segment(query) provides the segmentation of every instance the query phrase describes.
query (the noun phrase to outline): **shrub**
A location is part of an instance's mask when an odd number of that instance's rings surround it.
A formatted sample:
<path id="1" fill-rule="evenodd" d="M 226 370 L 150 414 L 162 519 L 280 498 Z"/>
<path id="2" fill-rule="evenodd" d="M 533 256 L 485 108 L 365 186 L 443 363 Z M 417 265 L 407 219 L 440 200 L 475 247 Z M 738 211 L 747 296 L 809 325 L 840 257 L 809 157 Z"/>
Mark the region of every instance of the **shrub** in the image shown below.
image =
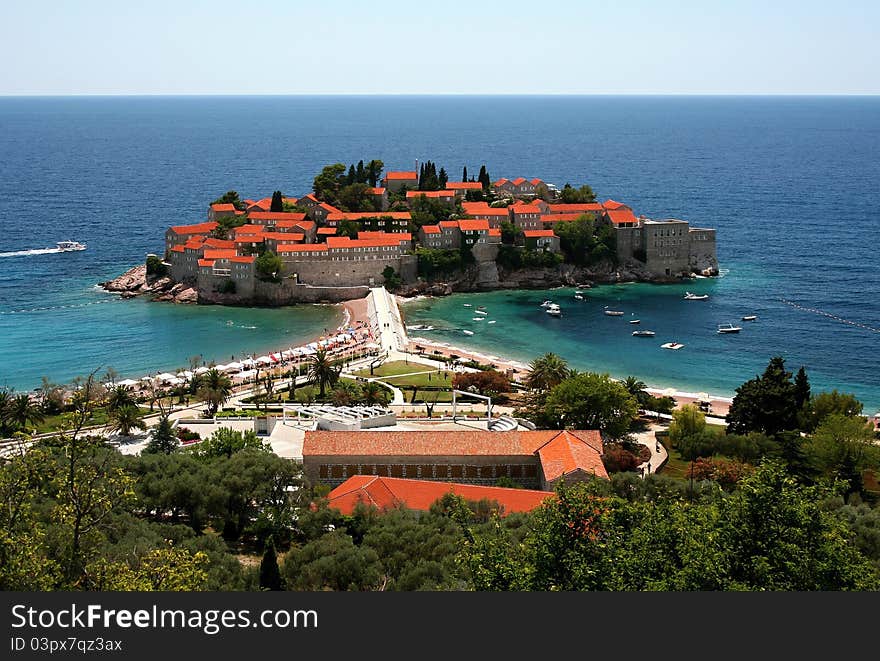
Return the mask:
<path id="1" fill-rule="evenodd" d="M 146 274 L 152 276 L 163 276 L 167 275 L 168 269 L 167 265 L 158 257 L 154 255 L 149 255 L 146 260 Z"/>

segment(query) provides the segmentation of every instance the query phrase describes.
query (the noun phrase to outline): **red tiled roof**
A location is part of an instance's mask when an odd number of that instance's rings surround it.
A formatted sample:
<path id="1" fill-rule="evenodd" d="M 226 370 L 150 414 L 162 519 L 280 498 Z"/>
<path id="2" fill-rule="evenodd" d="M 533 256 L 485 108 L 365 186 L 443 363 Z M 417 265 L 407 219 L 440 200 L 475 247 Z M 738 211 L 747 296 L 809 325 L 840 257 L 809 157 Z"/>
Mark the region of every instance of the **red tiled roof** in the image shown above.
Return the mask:
<path id="1" fill-rule="evenodd" d="M 376 195 L 376 196 L 385 194 L 386 189 L 383 187 L 376 187 L 374 188 L 367 188 L 366 193 L 370 195 Z"/>
<path id="2" fill-rule="evenodd" d="M 482 190 L 482 182 L 446 182 L 446 190 Z"/>
<path id="3" fill-rule="evenodd" d="M 298 201 L 298 199 L 294 197 L 282 197 L 282 202 L 295 205 Z"/>
<path id="4" fill-rule="evenodd" d="M 336 235 L 337 229 L 338 228 L 328 227 L 317 228 L 317 235 L 322 236 L 332 236 Z"/>
<path id="5" fill-rule="evenodd" d="M 555 235 L 552 229 L 544 229 L 542 230 L 527 230 L 523 232 L 524 236 L 528 238 L 549 237 L 555 236 Z"/>
<path id="6" fill-rule="evenodd" d="M 492 187 L 497 187 L 509 182 L 509 180 L 505 178 L 500 178 L 492 184 L 494 186 Z"/>
<path id="7" fill-rule="evenodd" d="M 327 238 L 327 245 L 331 248 L 348 248 L 371 247 L 399 246 L 400 240 L 397 234 L 385 234 L 383 238 L 357 239 L 352 239 L 347 236 L 336 236 Z"/>
<path id="8" fill-rule="evenodd" d="M 269 212 L 271 205 L 271 200 L 267 201 L 261 200 L 248 205 L 247 209 L 248 213 L 254 213 L 259 211 L 252 211 L 252 209 L 261 210 L 265 212 Z"/>
<path id="9" fill-rule="evenodd" d="M 519 177 L 511 181 L 515 186 L 519 186 L 527 181 L 526 180 L 526 179 L 522 177 Z"/>
<path id="10" fill-rule="evenodd" d="M 507 207 L 491 207 L 485 202 L 462 202 L 462 208 L 466 214 L 471 215 L 505 216 L 509 215 Z"/>
<path id="11" fill-rule="evenodd" d="M 517 203 L 508 207 L 515 214 L 540 214 L 540 209 L 530 204 L 522 203 Z"/>
<path id="12" fill-rule="evenodd" d="M 412 235 L 407 232 L 388 233 L 381 231 L 358 231 L 358 239 L 374 239 L 395 238 L 399 241 L 408 241 L 412 240 Z"/>
<path id="13" fill-rule="evenodd" d="M 438 224 L 440 228 L 460 228 L 460 221 L 440 221 Z"/>
<path id="14" fill-rule="evenodd" d="M 238 263 L 253 263 L 257 257 L 254 255 L 249 256 L 233 256 L 226 258 L 228 261 Z"/>
<path id="15" fill-rule="evenodd" d="M 327 245 L 323 244 L 291 244 L 285 245 L 279 249 L 279 253 L 298 252 L 323 251 L 327 251 Z"/>
<path id="16" fill-rule="evenodd" d="M 169 229 L 174 233 L 180 235 L 207 234 L 214 230 L 219 224 L 213 221 L 212 221 L 191 225 L 173 226 Z"/>
<path id="17" fill-rule="evenodd" d="M 386 173 L 385 178 L 387 180 L 418 180 L 418 173 L 414 171 L 392 171 Z"/>
<path id="18" fill-rule="evenodd" d="M 423 196 L 427 198 L 447 198 L 454 197 L 455 193 L 451 190 L 424 191 L 414 190 L 408 190 L 406 193 L 406 198 L 411 199 Z"/>
<path id="19" fill-rule="evenodd" d="M 489 236 L 496 237 L 500 237 L 501 235 L 501 229 L 499 228 L 489 228 L 488 233 Z"/>
<path id="20" fill-rule="evenodd" d="M 563 431 L 537 450 L 546 482 L 551 481 L 575 471 L 581 471 L 594 474 L 600 477 L 609 478 L 601 458 L 601 440 L 599 440 L 598 451 L 596 446 L 573 432 Z"/>
<path id="21" fill-rule="evenodd" d="M 426 225 L 422 227 L 422 231 L 426 234 L 437 234 L 441 233 L 440 227 L 436 225 Z"/>
<path id="22" fill-rule="evenodd" d="M 185 247 L 183 244 L 174 245 L 171 249 L 172 252 L 181 252 L 181 253 L 185 251 Z"/>
<path id="23" fill-rule="evenodd" d="M 300 198 L 299 202 L 307 201 L 310 202 L 319 203 L 319 200 L 314 196 L 315 195 L 310 193 Z"/>
<path id="24" fill-rule="evenodd" d="M 303 241 L 305 237 L 303 233 L 283 232 L 269 232 L 262 235 L 265 239 L 274 241 L 277 243 L 294 243 Z"/>
<path id="25" fill-rule="evenodd" d="M 318 206 L 325 210 L 329 213 L 341 213 L 341 211 L 335 207 L 325 202 L 321 202 Z"/>
<path id="26" fill-rule="evenodd" d="M 548 204 L 549 213 L 563 213 L 586 212 L 600 212 L 604 209 L 601 203 L 580 203 L 576 204 Z"/>
<path id="27" fill-rule="evenodd" d="M 555 493 L 522 489 L 493 487 L 365 475 L 351 477 L 329 493 L 329 506 L 338 509 L 344 514 L 351 514 L 358 503 L 374 506 L 381 510 L 389 509 L 402 505 L 415 510 L 427 511 L 433 503 L 448 493 L 452 493 L 469 501 L 489 500 L 498 502 L 503 514 L 529 511 L 541 505 L 545 500 L 555 498 Z"/>
<path id="28" fill-rule="evenodd" d="M 234 228 L 233 229 L 233 233 L 237 236 L 241 234 L 262 234 L 266 232 L 266 227 L 262 225 L 247 224 Z"/>
<path id="29" fill-rule="evenodd" d="M 473 231 L 484 230 L 488 231 L 489 229 L 488 221 L 484 219 L 480 220 L 472 220 L 464 219 L 459 221 L 459 226 L 462 231 Z"/>
<path id="30" fill-rule="evenodd" d="M 405 212 L 393 212 L 389 211 L 381 212 L 342 212 L 337 210 L 336 212 L 328 214 L 327 221 L 338 221 L 346 219 L 351 220 L 357 220 L 370 219 L 374 218 L 379 219 L 388 218 L 396 220 L 407 220 L 411 219 L 411 213 L 407 211 Z"/>
<path id="31" fill-rule="evenodd" d="M 298 227 L 305 231 L 310 231 L 315 225 L 315 221 L 305 220 L 282 220 L 275 223 L 276 229 L 290 229 Z"/>
<path id="32" fill-rule="evenodd" d="M 539 184 L 543 183 L 541 179 L 537 178 L 535 178 L 530 180 L 530 183 L 534 185 L 534 186 L 538 186 Z"/>
<path id="33" fill-rule="evenodd" d="M 209 267 L 213 266 L 214 262 L 214 260 L 210 259 L 199 259 L 198 262 L 198 266 L 201 267 Z"/>
<path id="34" fill-rule="evenodd" d="M 306 216 L 306 213 L 288 212 L 255 211 L 248 214 L 249 219 L 257 220 L 295 221 L 304 220 Z"/>
<path id="35" fill-rule="evenodd" d="M 629 208 L 628 205 L 609 199 L 604 202 L 604 206 L 606 209 L 613 210 L 623 208 Z"/>
<path id="36" fill-rule="evenodd" d="M 209 205 L 211 209 L 216 212 L 236 212 L 236 207 L 231 203 L 217 203 Z"/>
<path id="37" fill-rule="evenodd" d="M 613 225 L 616 225 L 626 223 L 637 223 L 637 219 L 631 209 L 627 208 L 618 208 L 614 209 L 608 209 L 606 213 Z"/>
<path id="38" fill-rule="evenodd" d="M 229 258 L 237 256 L 235 249 L 212 249 L 210 250 L 205 250 L 203 256 L 204 259 L 222 259 Z"/>
<path id="39" fill-rule="evenodd" d="M 208 238 L 204 240 L 203 245 L 207 247 L 221 249 L 230 249 L 234 248 L 234 241 L 217 239 L 215 238 Z"/>

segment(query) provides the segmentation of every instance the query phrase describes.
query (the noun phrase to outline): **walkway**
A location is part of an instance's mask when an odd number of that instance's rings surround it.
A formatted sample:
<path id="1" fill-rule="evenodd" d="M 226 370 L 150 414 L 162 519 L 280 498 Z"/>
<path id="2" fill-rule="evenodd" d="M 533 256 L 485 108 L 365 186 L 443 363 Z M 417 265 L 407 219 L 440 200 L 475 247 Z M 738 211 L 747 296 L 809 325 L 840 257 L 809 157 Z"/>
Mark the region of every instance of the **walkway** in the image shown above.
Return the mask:
<path id="1" fill-rule="evenodd" d="M 635 436 L 635 440 L 639 443 L 647 447 L 651 450 L 651 458 L 638 466 L 638 470 L 643 477 L 656 472 L 665 462 L 668 456 L 668 452 L 664 445 L 656 440 L 655 432 L 659 430 L 665 429 L 665 427 L 657 424 L 651 424 L 648 430 L 640 433 Z"/>

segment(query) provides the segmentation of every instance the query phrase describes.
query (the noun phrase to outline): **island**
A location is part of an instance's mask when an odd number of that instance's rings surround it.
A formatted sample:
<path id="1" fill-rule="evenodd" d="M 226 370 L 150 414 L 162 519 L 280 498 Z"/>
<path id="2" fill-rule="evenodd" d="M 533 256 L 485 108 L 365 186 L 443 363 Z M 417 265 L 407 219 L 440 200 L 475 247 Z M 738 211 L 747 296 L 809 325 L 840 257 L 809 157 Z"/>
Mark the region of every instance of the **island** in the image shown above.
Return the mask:
<path id="1" fill-rule="evenodd" d="M 154 300 L 187 303 L 282 306 L 299 303 L 334 302 L 363 298 L 372 287 L 382 286 L 403 296 L 503 289 L 542 288 L 564 285 L 586 286 L 615 282 L 676 282 L 685 277 L 718 275 L 715 229 L 692 227 L 687 220 L 640 216 L 627 204 L 610 199 L 599 203 L 590 185 L 560 187 L 537 178 L 491 179 L 485 165 L 470 179 L 465 165 L 460 181 L 451 181 L 445 168 L 429 160 L 410 171 L 385 171 L 383 162 L 376 159 L 347 166 L 341 163 L 325 166 L 314 179 L 313 191 L 301 197 L 289 197 L 278 191 L 261 200 L 243 199 L 233 190 L 209 204 L 204 222 L 167 228 L 163 254 L 147 254 L 145 262 L 101 286 L 126 297 L 148 295 Z"/>

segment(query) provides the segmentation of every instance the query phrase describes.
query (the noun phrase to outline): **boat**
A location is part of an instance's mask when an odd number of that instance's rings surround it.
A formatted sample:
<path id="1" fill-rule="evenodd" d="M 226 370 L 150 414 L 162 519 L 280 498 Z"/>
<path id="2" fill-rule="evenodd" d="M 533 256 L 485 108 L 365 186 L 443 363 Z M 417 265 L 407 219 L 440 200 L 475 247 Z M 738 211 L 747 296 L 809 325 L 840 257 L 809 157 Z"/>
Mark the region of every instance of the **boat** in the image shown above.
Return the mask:
<path id="1" fill-rule="evenodd" d="M 717 333 L 721 334 L 732 333 L 738 333 L 742 330 L 741 327 L 735 326 L 729 323 L 727 324 L 722 324 L 718 326 Z"/>
<path id="2" fill-rule="evenodd" d="M 622 316 L 625 312 L 621 311 L 606 309 L 605 311 L 604 309 L 604 314 L 610 316 Z"/>
<path id="3" fill-rule="evenodd" d="M 85 250 L 87 246 L 84 244 L 74 241 L 67 240 L 65 241 L 60 241 L 56 243 L 58 250 L 62 252 L 74 251 L 78 251 Z"/>
<path id="4" fill-rule="evenodd" d="M 640 324 L 640 320 L 639 319 L 635 319 L 628 322 L 631 324 Z"/>
<path id="5" fill-rule="evenodd" d="M 480 309 L 478 309 L 474 311 L 476 312 L 474 313 L 481 315 L 486 315 L 489 313 L 485 311 Z"/>
<path id="6" fill-rule="evenodd" d="M 491 320 L 486 323 L 490 324 L 493 324 L 498 323 L 494 320 Z"/>
<path id="7" fill-rule="evenodd" d="M 681 349 L 685 345 L 677 342 L 669 342 L 661 345 L 661 348 L 675 350 Z"/>
<path id="8" fill-rule="evenodd" d="M 484 310 L 486 309 L 485 306 L 481 305 L 479 306 L 477 306 L 477 310 Z"/>
<path id="9" fill-rule="evenodd" d="M 754 321 L 758 318 L 757 317 L 756 315 L 747 315 L 742 317 L 743 322 L 744 321 Z"/>
<path id="10" fill-rule="evenodd" d="M 476 317 L 472 318 L 472 321 L 483 321 L 484 319 L 484 317 Z"/>
<path id="11" fill-rule="evenodd" d="M 474 332 L 469 330 L 463 329 L 462 332 L 467 335 L 473 335 L 474 333 Z"/>
<path id="12" fill-rule="evenodd" d="M 552 302 L 546 309 L 547 314 L 554 316 L 561 316 L 561 309 L 559 305 Z"/>
<path id="13" fill-rule="evenodd" d="M 553 305 L 553 303 L 551 300 L 547 299 L 541 303 L 541 307 L 546 308 L 547 308 L 551 305 Z"/>
<path id="14" fill-rule="evenodd" d="M 429 331 L 434 330 L 434 326 L 418 324 L 416 325 L 406 326 L 407 330 L 418 331 Z"/>
<path id="15" fill-rule="evenodd" d="M 706 300 L 710 297 L 706 294 L 699 295 L 687 291 L 683 299 L 688 300 Z"/>
<path id="16" fill-rule="evenodd" d="M 584 300 L 584 296 L 580 293 L 575 293 L 573 297 L 577 300 Z"/>
<path id="17" fill-rule="evenodd" d="M 632 332 L 632 336 L 639 337 L 651 337 L 655 336 L 655 332 L 650 330 L 638 330 Z"/>
<path id="18" fill-rule="evenodd" d="M 466 304 L 463 304 L 464 307 L 472 307 L 472 304 L 464 303 Z"/>

